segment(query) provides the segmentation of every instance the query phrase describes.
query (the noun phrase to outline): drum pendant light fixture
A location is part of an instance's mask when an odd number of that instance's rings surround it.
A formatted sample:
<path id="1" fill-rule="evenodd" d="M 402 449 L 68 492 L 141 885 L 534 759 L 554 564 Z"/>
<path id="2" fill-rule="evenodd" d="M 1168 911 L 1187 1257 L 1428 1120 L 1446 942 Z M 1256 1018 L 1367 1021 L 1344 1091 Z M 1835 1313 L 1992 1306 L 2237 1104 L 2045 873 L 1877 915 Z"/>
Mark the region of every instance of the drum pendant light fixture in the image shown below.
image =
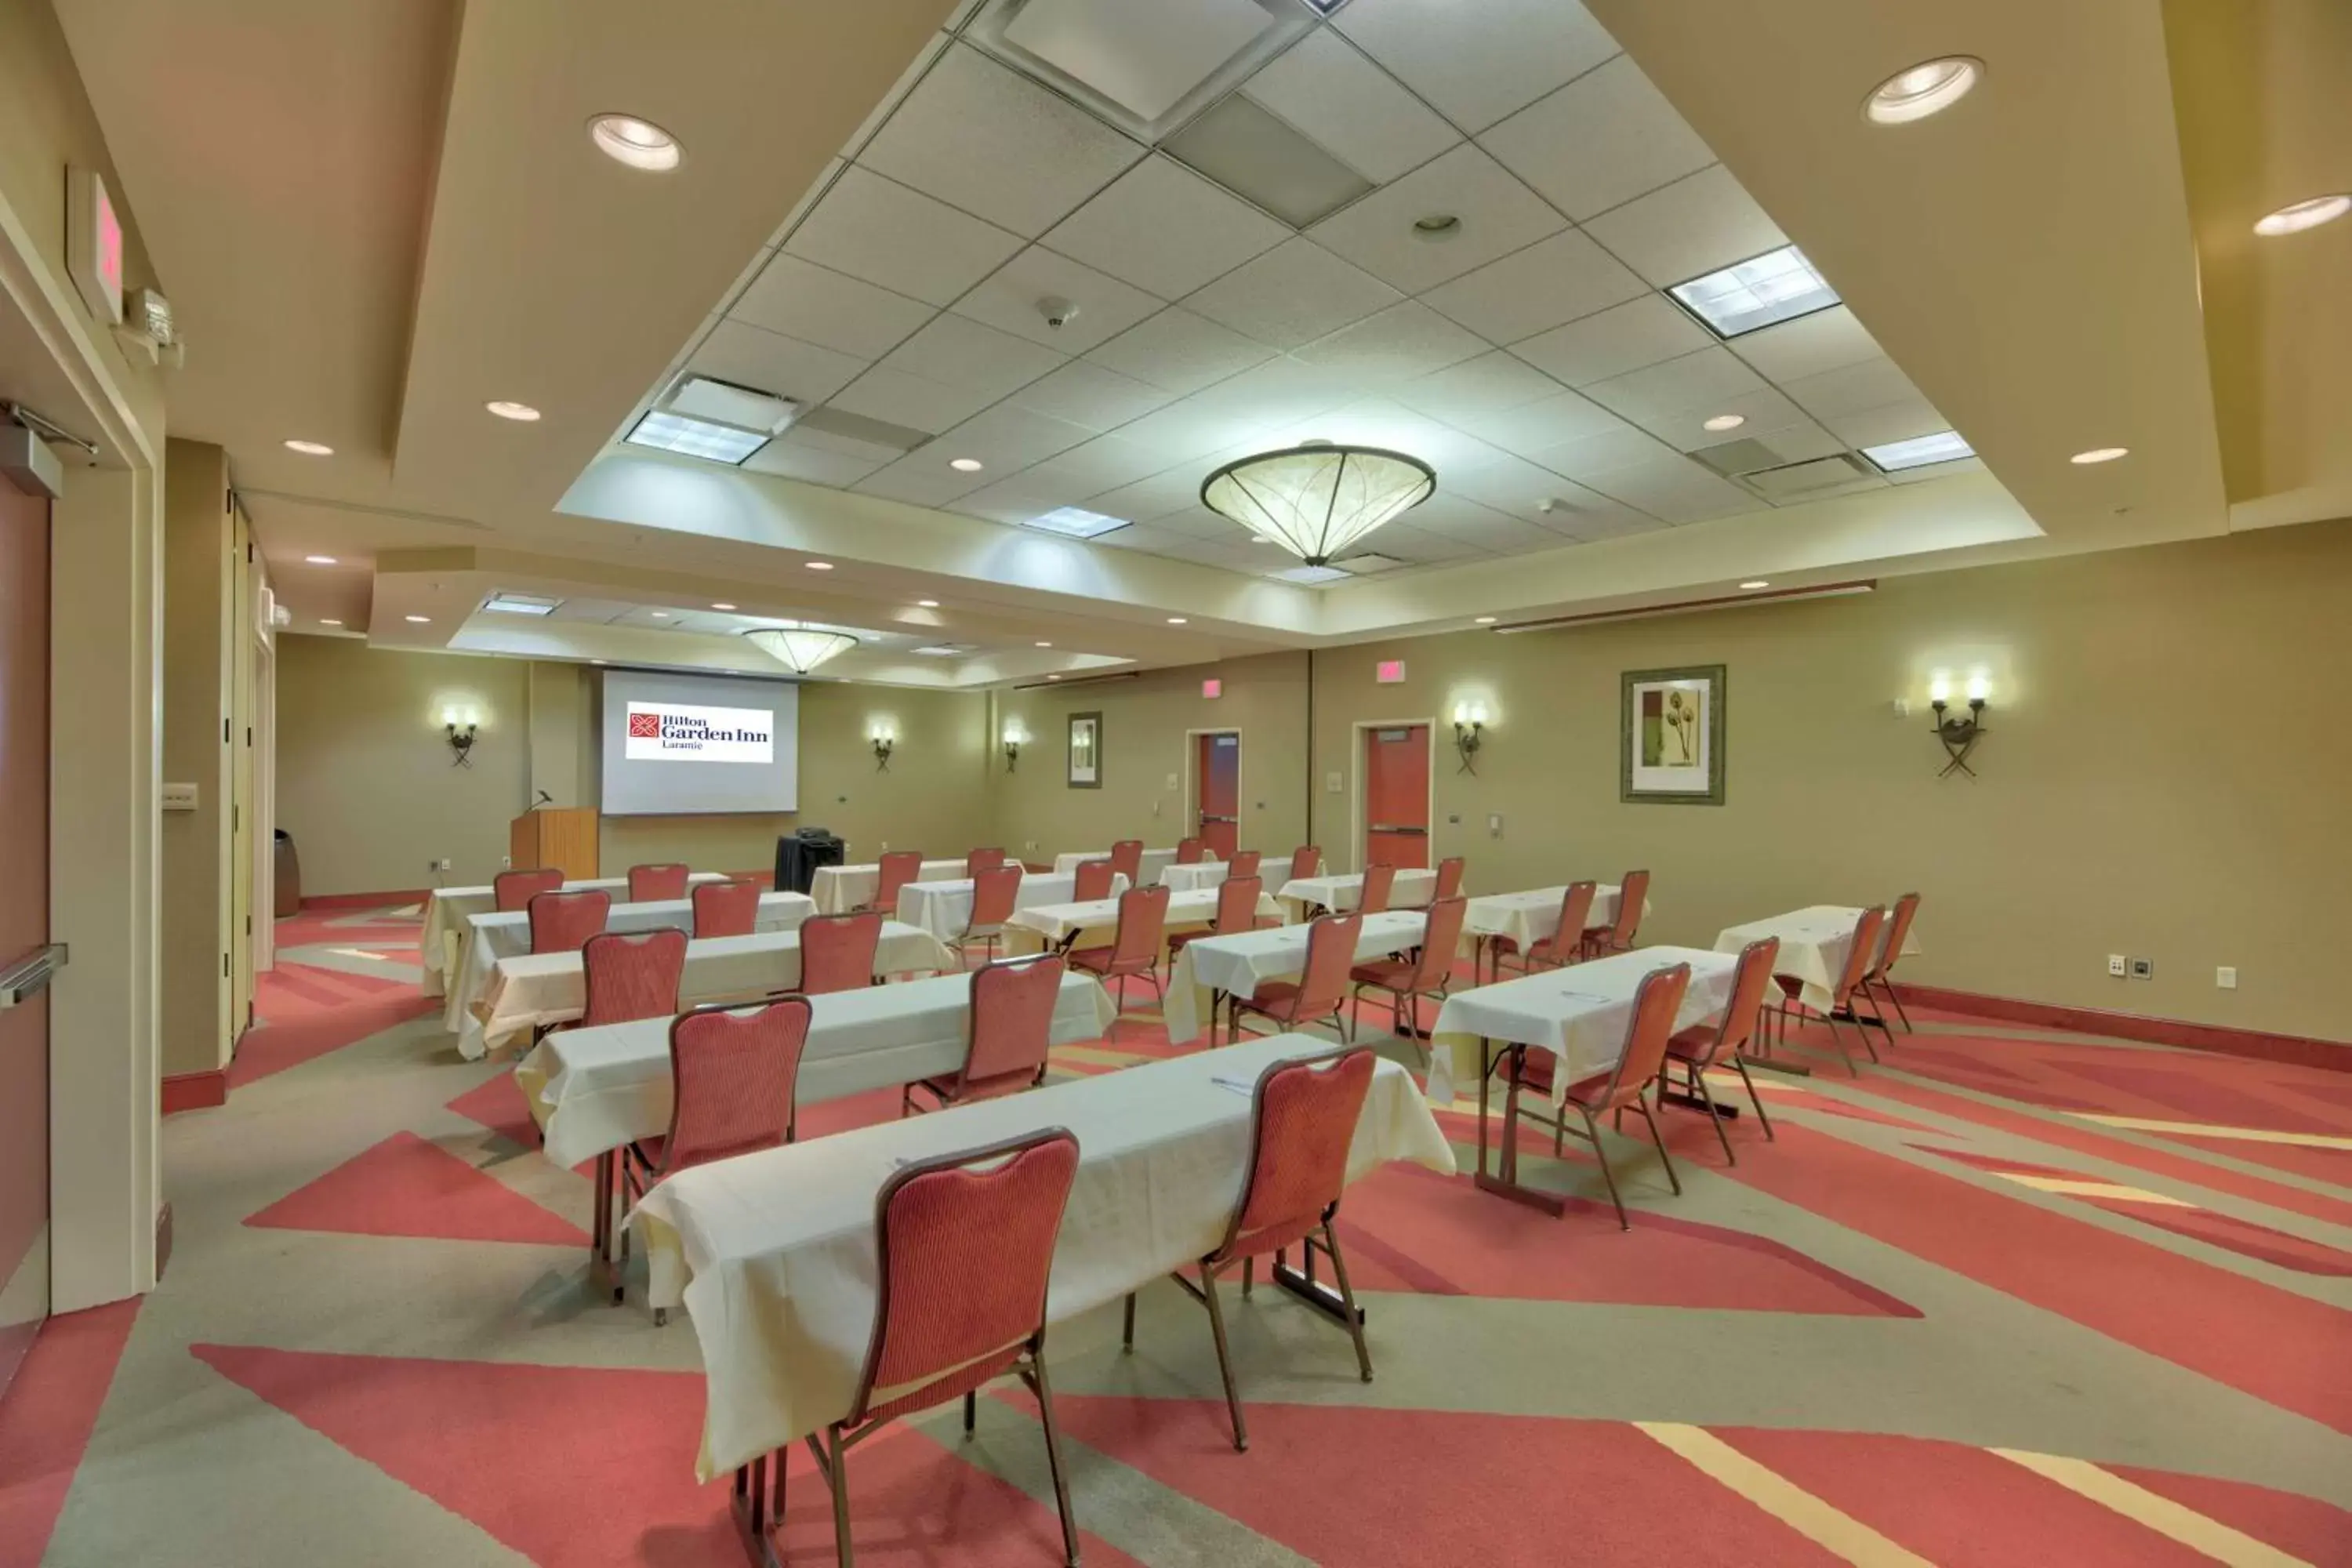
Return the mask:
<path id="1" fill-rule="evenodd" d="M 835 657 L 857 646 L 859 639 L 850 634 L 788 623 L 783 626 L 756 628 L 743 633 L 756 647 L 803 677 Z"/>
<path id="2" fill-rule="evenodd" d="M 1203 483 L 1200 497 L 1204 506 L 1300 556 L 1307 565 L 1323 565 L 1350 545 L 1427 499 L 1434 490 L 1434 472 L 1428 464 L 1405 454 L 1374 447 L 1311 443 L 1243 458 L 1213 471 Z"/>

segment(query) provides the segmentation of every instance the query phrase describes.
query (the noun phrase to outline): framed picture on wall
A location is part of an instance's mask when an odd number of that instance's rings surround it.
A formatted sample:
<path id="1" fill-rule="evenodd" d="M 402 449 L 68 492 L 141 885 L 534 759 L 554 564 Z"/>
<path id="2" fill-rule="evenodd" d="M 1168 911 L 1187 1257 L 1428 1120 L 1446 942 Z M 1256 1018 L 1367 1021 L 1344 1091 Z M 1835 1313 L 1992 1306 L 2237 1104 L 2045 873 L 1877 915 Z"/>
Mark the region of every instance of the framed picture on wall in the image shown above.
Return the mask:
<path id="1" fill-rule="evenodd" d="M 1067 721 L 1066 783 L 1070 788 L 1099 788 L 1101 784 L 1102 714 L 1098 711 L 1069 714 Z"/>
<path id="2" fill-rule="evenodd" d="M 1725 758 L 1726 666 L 1625 672 L 1622 677 L 1621 799 L 1625 802 L 1721 805 L 1725 799 Z"/>

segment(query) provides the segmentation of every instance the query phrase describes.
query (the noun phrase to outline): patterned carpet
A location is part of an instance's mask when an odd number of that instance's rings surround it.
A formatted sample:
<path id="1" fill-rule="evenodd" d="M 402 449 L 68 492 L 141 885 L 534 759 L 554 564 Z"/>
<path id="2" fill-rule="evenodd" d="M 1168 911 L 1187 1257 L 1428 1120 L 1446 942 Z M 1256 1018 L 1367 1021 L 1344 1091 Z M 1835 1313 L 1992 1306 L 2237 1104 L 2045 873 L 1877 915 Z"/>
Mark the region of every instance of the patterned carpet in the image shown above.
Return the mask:
<path id="1" fill-rule="evenodd" d="M 1051 1354 L 1090 1565 L 1650 1563 L 2352 1564 L 2352 1076 L 1915 1013 L 1883 1068 L 1762 1082 L 1778 1141 L 1742 1118 L 1732 1168 L 1700 1116 L 1664 1118 L 1686 1192 L 1674 1197 L 1647 1144 L 1612 1144 L 1635 1226 L 1620 1233 L 1590 1157 L 1529 1156 L 1528 1179 L 1572 1196 L 1558 1221 L 1412 1168 L 1391 1167 L 1350 1190 L 1340 1226 L 1366 1304 L 1378 1381 L 1360 1384 L 1344 1335 L 1275 1291 L 1232 1314 L 1254 1446 L 1230 1448 L 1205 1317 L 1170 1286 L 1145 1292 L 1135 1355 L 1118 1354 L 1115 1312 L 1057 1330 Z M 415 910 L 320 910 L 286 921 L 227 1107 L 170 1119 L 163 1148 L 178 1240 L 167 1279 L 148 1300 L 53 1322 L 0 1415 L 0 1565 L 560 1564 L 567 1568 L 734 1568 L 722 1488 L 692 1481 L 702 1390 L 692 1326 L 605 1304 L 583 1286 L 588 1182 L 539 1156 L 504 1062 L 464 1063 L 415 986 Z M 1054 1564 L 1059 1546 L 1034 1420 L 1005 1384 L 967 1442 L 947 1411 L 859 1447 L 851 1467 L 858 1562 L 883 1568 Z M 1154 1011 L 1134 1011 L 1104 1040 L 1056 1051 L 1060 1074 L 1105 1072 L 1171 1051 Z M 831 1563 L 829 1511 L 797 1458 L 787 1561 Z M 888 1092 L 804 1113 L 803 1137 L 894 1113 Z M 1440 1114 L 1469 1164 L 1467 1105 Z"/>

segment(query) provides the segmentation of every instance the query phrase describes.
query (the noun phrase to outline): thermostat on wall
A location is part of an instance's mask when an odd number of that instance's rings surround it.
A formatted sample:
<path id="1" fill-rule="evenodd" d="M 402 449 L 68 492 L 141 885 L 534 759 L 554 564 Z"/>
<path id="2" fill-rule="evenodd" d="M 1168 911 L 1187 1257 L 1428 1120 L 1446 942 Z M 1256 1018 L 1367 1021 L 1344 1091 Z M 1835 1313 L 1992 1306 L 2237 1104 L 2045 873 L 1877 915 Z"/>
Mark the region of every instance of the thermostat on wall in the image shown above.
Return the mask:
<path id="1" fill-rule="evenodd" d="M 163 783 L 161 787 L 160 805 L 163 811 L 193 812 L 198 808 L 198 785 L 194 783 Z"/>

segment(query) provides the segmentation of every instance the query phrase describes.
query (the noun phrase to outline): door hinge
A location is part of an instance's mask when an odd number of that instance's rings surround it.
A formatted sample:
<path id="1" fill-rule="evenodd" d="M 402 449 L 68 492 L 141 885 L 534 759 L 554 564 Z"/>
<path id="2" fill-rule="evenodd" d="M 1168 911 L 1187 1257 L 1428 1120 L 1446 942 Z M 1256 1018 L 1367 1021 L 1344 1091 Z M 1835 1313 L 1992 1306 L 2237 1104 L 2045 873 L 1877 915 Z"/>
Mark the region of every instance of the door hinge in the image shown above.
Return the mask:
<path id="1" fill-rule="evenodd" d="M 249 564 L 254 559 L 254 547 L 249 542 L 245 548 L 245 559 Z"/>
<path id="2" fill-rule="evenodd" d="M 253 728 L 248 725 L 246 730 L 246 743 L 249 748 L 253 743 Z"/>
<path id="3" fill-rule="evenodd" d="M 241 808 L 234 804 L 232 809 L 232 829 L 233 833 L 239 830 L 241 826 Z"/>
<path id="4" fill-rule="evenodd" d="M 252 916 L 249 912 L 245 918 L 245 934 L 250 937 L 253 931 Z"/>
<path id="5" fill-rule="evenodd" d="M 228 978 L 230 971 L 230 959 L 228 953 L 223 952 L 222 957 L 221 973 L 224 979 Z"/>
<path id="6" fill-rule="evenodd" d="M 232 737 L 231 729 L 232 723 L 231 720 L 225 718 L 223 721 L 223 744 L 231 744 Z"/>

